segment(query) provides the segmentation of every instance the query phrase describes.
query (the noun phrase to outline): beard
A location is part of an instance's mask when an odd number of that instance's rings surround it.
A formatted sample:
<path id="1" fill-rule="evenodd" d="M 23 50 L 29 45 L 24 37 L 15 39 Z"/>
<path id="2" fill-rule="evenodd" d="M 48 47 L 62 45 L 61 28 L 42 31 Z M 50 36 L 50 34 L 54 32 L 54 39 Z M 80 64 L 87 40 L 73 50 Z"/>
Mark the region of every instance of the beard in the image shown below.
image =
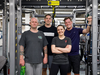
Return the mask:
<path id="1" fill-rule="evenodd" d="M 73 28 L 71 27 L 65 27 L 69 30 Z"/>

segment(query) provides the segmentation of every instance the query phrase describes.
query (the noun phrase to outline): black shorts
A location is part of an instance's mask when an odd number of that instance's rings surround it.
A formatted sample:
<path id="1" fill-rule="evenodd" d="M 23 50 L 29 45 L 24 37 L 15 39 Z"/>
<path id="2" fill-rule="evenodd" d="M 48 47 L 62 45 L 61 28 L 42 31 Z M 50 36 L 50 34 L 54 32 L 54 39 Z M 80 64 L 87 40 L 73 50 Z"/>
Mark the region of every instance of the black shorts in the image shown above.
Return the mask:
<path id="1" fill-rule="evenodd" d="M 68 56 L 69 62 L 69 66 L 68 73 L 72 72 L 71 71 L 72 68 L 74 70 L 72 71 L 76 74 L 79 74 L 80 68 L 80 56 L 79 55 L 75 55 L 73 56 Z"/>
<path id="2" fill-rule="evenodd" d="M 54 64 L 52 63 L 50 71 L 50 75 L 57 75 L 59 70 L 60 70 L 60 75 L 67 75 L 68 71 L 68 64 Z"/>

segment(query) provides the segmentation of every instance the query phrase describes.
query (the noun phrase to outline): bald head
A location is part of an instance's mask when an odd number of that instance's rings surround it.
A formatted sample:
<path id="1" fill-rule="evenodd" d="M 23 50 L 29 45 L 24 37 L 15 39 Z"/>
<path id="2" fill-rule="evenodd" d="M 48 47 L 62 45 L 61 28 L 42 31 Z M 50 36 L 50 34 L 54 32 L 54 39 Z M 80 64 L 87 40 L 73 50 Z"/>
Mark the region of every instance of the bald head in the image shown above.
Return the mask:
<path id="1" fill-rule="evenodd" d="M 38 19 L 34 17 L 30 19 L 30 25 L 32 29 L 36 29 L 38 25 Z"/>
<path id="2" fill-rule="evenodd" d="M 30 20 L 31 22 L 34 18 L 35 21 L 36 19 L 38 23 L 38 19 L 34 17 L 33 16 Z"/>
<path id="3" fill-rule="evenodd" d="M 92 19 L 92 16 L 88 16 L 88 19 Z"/>

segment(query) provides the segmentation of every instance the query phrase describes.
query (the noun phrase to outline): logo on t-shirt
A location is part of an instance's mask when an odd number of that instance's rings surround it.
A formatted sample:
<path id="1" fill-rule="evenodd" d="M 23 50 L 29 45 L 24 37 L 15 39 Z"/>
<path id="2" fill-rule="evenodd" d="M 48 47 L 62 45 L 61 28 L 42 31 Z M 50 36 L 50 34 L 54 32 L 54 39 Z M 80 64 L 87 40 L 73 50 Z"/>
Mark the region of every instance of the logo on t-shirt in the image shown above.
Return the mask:
<path id="1" fill-rule="evenodd" d="M 47 36 L 54 36 L 54 33 L 52 32 L 44 32 L 44 35 Z"/>
<path id="2" fill-rule="evenodd" d="M 75 34 L 75 31 L 74 32 Z"/>
<path id="3" fill-rule="evenodd" d="M 65 43 L 67 43 L 67 40 L 65 40 Z"/>
<path id="4" fill-rule="evenodd" d="M 39 39 L 42 39 L 42 36 L 38 36 Z"/>

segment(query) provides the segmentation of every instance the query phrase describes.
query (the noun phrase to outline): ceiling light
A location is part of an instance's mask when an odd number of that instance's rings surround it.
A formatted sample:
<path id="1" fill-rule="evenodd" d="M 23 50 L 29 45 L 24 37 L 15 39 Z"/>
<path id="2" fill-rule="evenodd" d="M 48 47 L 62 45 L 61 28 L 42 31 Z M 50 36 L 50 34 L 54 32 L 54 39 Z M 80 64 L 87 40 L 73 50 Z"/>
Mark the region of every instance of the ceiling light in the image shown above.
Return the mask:
<path id="1" fill-rule="evenodd" d="M 98 14 L 100 14 L 99 12 Z"/>
<path id="2" fill-rule="evenodd" d="M 74 9 L 77 10 L 87 10 L 85 9 Z"/>
<path id="3" fill-rule="evenodd" d="M 85 18 L 76 18 L 76 20 L 85 20 Z"/>
<path id="4" fill-rule="evenodd" d="M 85 20 L 85 18 L 75 18 L 75 20 Z M 53 18 L 59 20 L 63 20 L 65 18 Z"/>
<path id="5" fill-rule="evenodd" d="M 55 12 L 57 14 L 72 14 L 72 12 L 66 12 L 68 11 L 64 12 Z M 53 12 L 51 10 L 50 12 L 48 11 L 43 12 L 45 13 L 48 14 L 46 13 L 52 14 Z"/>
<path id="6" fill-rule="evenodd" d="M 4 18 L 0 17 L 0 20 Z"/>
<path id="7" fill-rule="evenodd" d="M 85 23 L 85 21 L 77 21 L 74 23 Z"/>
<path id="8" fill-rule="evenodd" d="M 92 7 L 92 4 L 89 5 Z"/>

